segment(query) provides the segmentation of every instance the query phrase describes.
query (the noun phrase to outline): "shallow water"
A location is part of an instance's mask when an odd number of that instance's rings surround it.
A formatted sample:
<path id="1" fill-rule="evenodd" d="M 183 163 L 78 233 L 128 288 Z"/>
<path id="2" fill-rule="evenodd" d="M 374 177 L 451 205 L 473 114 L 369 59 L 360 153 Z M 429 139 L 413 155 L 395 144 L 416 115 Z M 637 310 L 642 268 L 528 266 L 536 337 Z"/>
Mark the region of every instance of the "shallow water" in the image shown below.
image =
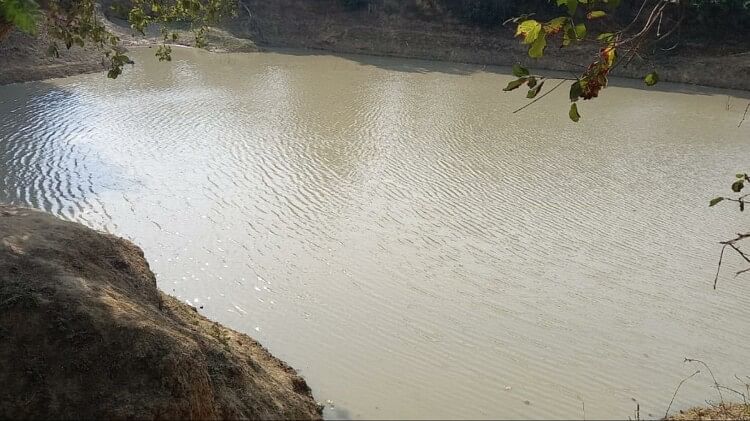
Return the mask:
<path id="1" fill-rule="evenodd" d="M 516 115 L 511 111 L 527 102 L 521 93 L 503 93 L 508 69 L 370 57 L 271 53 L 222 56 L 180 48 L 172 63 L 157 63 L 148 49 L 133 52 L 138 64 L 114 82 L 99 74 L 0 87 L 0 202 L 32 206 L 133 240 L 144 249 L 162 289 L 200 308 L 201 313 L 253 336 L 306 377 L 330 418 L 620 418 L 633 416 L 638 401 L 642 415 L 662 416 L 679 381 L 696 370 L 683 357 L 705 359 L 722 383 L 745 390 L 732 375 L 750 375 L 750 279 L 730 276 L 742 265 L 731 255 L 717 292 L 711 289 L 720 240 L 731 237 L 746 222 L 732 206 L 707 207 L 708 199 L 723 191 L 737 170 L 748 170 L 747 147 L 750 124 L 736 128 L 746 103 L 737 93 L 660 84 L 660 90 L 640 91 L 638 82 L 619 81 L 595 102 L 581 104 L 582 123 L 569 123 L 564 89 Z M 705 372 L 685 383 L 675 401 L 676 409 L 718 399 Z"/>

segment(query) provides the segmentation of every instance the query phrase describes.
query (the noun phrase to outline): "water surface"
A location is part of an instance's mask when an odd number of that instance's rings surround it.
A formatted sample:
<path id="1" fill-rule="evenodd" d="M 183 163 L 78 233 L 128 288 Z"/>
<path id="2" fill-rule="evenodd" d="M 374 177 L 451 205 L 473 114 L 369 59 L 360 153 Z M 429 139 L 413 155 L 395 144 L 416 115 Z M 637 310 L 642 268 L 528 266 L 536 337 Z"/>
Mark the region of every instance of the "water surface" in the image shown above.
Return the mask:
<path id="1" fill-rule="evenodd" d="M 35 207 L 131 239 L 143 248 L 163 290 L 199 307 L 205 315 L 254 336 L 305 376 L 331 418 L 571 418 L 623 418 L 632 415 L 638 401 L 643 415 L 662 416 L 678 382 L 696 369 L 682 362 L 685 356 L 706 360 L 721 381 L 740 389 L 732 375 L 750 375 L 750 279 L 730 276 L 742 265 L 731 255 L 718 291 L 711 289 L 720 240 L 731 237 L 745 222 L 733 207 L 707 208 L 708 199 L 725 190 L 735 171 L 748 169 L 747 146 L 750 124 L 736 128 L 747 101 L 730 92 L 663 84 L 656 90 L 639 90 L 637 82 L 619 82 L 595 102 L 581 104 L 582 124 L 568 122 L 566 92 L 555 93 L 519 114 L 511 111 L 527 102 L 520 93 L 504 94 L 508 69 L 380 58 L 282 53 L 223 55 L 179 49 L 172 63 L 157 63 L 149 49 L 134 52 L 137 64 L 114 82 L 99 74 L 0 87 L 0 201 Z M 683 385 L 674 405 L 682 408 L 718 398 L 703 374 Z"/>

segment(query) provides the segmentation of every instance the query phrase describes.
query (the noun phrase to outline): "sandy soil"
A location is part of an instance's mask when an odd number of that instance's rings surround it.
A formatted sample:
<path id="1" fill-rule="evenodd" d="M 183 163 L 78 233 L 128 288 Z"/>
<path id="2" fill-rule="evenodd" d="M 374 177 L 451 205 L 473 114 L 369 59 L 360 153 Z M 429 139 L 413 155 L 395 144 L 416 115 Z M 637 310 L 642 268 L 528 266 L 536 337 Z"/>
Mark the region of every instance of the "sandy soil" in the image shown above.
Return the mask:
<path id="1" fill-rule="evenodd" d="M 199 418 L 204 419 L 320 419 L 320 412 L 305 381 L 251 338 L 206 319 L 193 308 L 159 291 L 153 274 L 138 247 L 128 241 L 30 209 L 0 206 L 0 368 L 0 419 L 30 418 L 55 419 L 65 418 L 94 419 L 110 418 L 165 419 Z"/>

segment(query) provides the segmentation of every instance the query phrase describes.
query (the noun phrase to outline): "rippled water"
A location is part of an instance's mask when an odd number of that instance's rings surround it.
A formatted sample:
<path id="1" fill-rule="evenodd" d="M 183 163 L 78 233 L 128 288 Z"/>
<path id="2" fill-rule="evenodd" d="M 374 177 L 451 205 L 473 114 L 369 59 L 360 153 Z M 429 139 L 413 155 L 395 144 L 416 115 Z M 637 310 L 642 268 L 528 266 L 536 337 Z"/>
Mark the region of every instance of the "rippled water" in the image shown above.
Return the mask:
<path id="1" fill-rule="evenodd" d="M 738 388 L 732 375 L 750 375 L 750 279 L 730 277 L 740 265 L 732 256 L 717 292 L 711 289 L 720 240 L 730 237 L 745 222 L 734 208 L 705 206 L 738 170 L 748 170 L 747 147 L 750 124 L 736 128 L 746 102 L 733 93 L 662 85 L 660 91 L 636 90 L 637 82 L 620 82 L 596 102 L 582 105 L 583 123 L 567 122 L 566 94 L 552 95 L 519 115 L 510 112 L 527 100 L 500 91 L 509 79 L 504 69 L 392 59 L 282 53 L 219 55 L 179 49 L 172 64 L 156 63 L 148 49 L 133 53 L 139 63 L 115 82 L 98 73 L 47 82 L 0 87 L 0 201 L 32 206 L 129 238 L 143 247 L 163 289 L 202 308 L 201 313 L 252 335 L 304 374 L 320 401 L 332 400 L 327 417 L 554 418 L 583 417 L 632 417 L 638 400 L 642 415 L 662 416 L 678 382 L 696 369 L 683 363 L 684 356 L 707 360 L 721 381 Z M 684 384 L 674 405 L 681 408 L 716 398 L 706 375 Z"/>

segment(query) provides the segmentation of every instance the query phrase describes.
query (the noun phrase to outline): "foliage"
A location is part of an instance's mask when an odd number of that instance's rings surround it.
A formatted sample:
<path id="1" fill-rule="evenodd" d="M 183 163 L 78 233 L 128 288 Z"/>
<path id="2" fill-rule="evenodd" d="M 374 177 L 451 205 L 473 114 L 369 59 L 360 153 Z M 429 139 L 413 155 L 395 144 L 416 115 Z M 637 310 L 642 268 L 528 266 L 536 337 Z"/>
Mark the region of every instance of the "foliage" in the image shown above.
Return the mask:
<path id="1" fill-rule="evenodd" d="M 720 196 L 713 199 L 708 203 L 712 207 L 725 200 L 738 203 L 740 211 L 744 211 L 748 201 L 747 197 L 750 196 L 750 192 L 736 197 L 728 197 Z M 737 173 L 735 179 L 731 185 L 732 192 L 739 194 L 746 187 L 747 183 L 750 183 L 750 176 L 745 173 Z"/>
<path id="2" fill-rule="evenodd" d="M 509 21 L 517 24 L 515 35 L 519 38 L 521 43 L 528 46 L 528 55 L 532 58 L 541 58 L 549 44 L 555 43 L 564 48 L 574 44 L 584 44 L 593 51 L 592 59 L 583 71 L 570 80 L 569 98 L 571 102 L 568 115 L 572 121 L 577 122 L 581 117 L 576 103 L 580 100 L 590 100 L 598 97 L 602 89 L 607 87 L 609 74 L 619 65 L 632 60 L 649 41 L 660 41 L 672 34 L 682 19 L 662 33 L 661 24 L 664 15 L 672 12 L 670 6 L 677 7 L 680 3 L 669 1 L 656 1 L 650 9 L 645 7 L 649 2 L 644 0 L 641 8 L 631 22 L 622 29 L 612 30 L 613 24 L 603 25 L 608 28 L 606 32 L 598 30 L 602 25 L 596 25 L 596 21 L 609 18 L 620 5 L 620 0 L 554 0 L 558 6 L 564 9 L 567 14 L 542 21 L 532 19 L 529 14 Z M 506 91 L 517 89 L 525 83 L 530 88 L 526 98 L 536 98 L 546 78 L 538 75 L 530 75 L 527 69 L 521 67 L 523 75 L 516 74 L 517 79 L 508 84 Z M 644 85 L 653 86 L 660 80 L 658 74 L 653 71 L 644 76 Z M 641 21 L 641 12 L 647 19 Z M 659 27 L 654 31 L 657 21 Z"/>
<path id="3" fill-rule="evenodd" d="M 37 3 L 32 0 L 0 0 L 0 22 L 5 22 L 16 27 L 25 32 L 32 33 L 36 30 L 36 21 L 39 15 L 39 7 Z"/>
<path id="4" fill-rule="evenodd" d="M 50 0 L 45 3 L 46 14 L 40 13 L 39 8 L 33 0 L 0 0 L 0 23 L 5 22 L 27 32 L 33 32 L 45 14 L 48 33 L 54 40 L 47 52 L 53 56 L 59 55 L 60 43 L 69 49 L 75 45 L 83 47 L 87 42 L 96 45 L 103 50 L 109 62 L 109 78 L 117 78 L 122 72 L 123 65 L 132 61 L 118 48 L 121 39 L 106 28 L 99 16 L 95 0 Z M 143 35 L 148 25 L 159 24 L 164 43 L 157 49 L 156 56 L 161 60 L 171 60 L 171 49 L 167 43 L 177 40 L 178 34 L 168 29 L 170 24 L 178 22 L 189 22 L 195 38 L 195 44 L 199 47 L 205 46 L 205 36 L 207 25 L 235 12 L 235 0 L 129 0 L 128 20 L 133 30 Z"/>

